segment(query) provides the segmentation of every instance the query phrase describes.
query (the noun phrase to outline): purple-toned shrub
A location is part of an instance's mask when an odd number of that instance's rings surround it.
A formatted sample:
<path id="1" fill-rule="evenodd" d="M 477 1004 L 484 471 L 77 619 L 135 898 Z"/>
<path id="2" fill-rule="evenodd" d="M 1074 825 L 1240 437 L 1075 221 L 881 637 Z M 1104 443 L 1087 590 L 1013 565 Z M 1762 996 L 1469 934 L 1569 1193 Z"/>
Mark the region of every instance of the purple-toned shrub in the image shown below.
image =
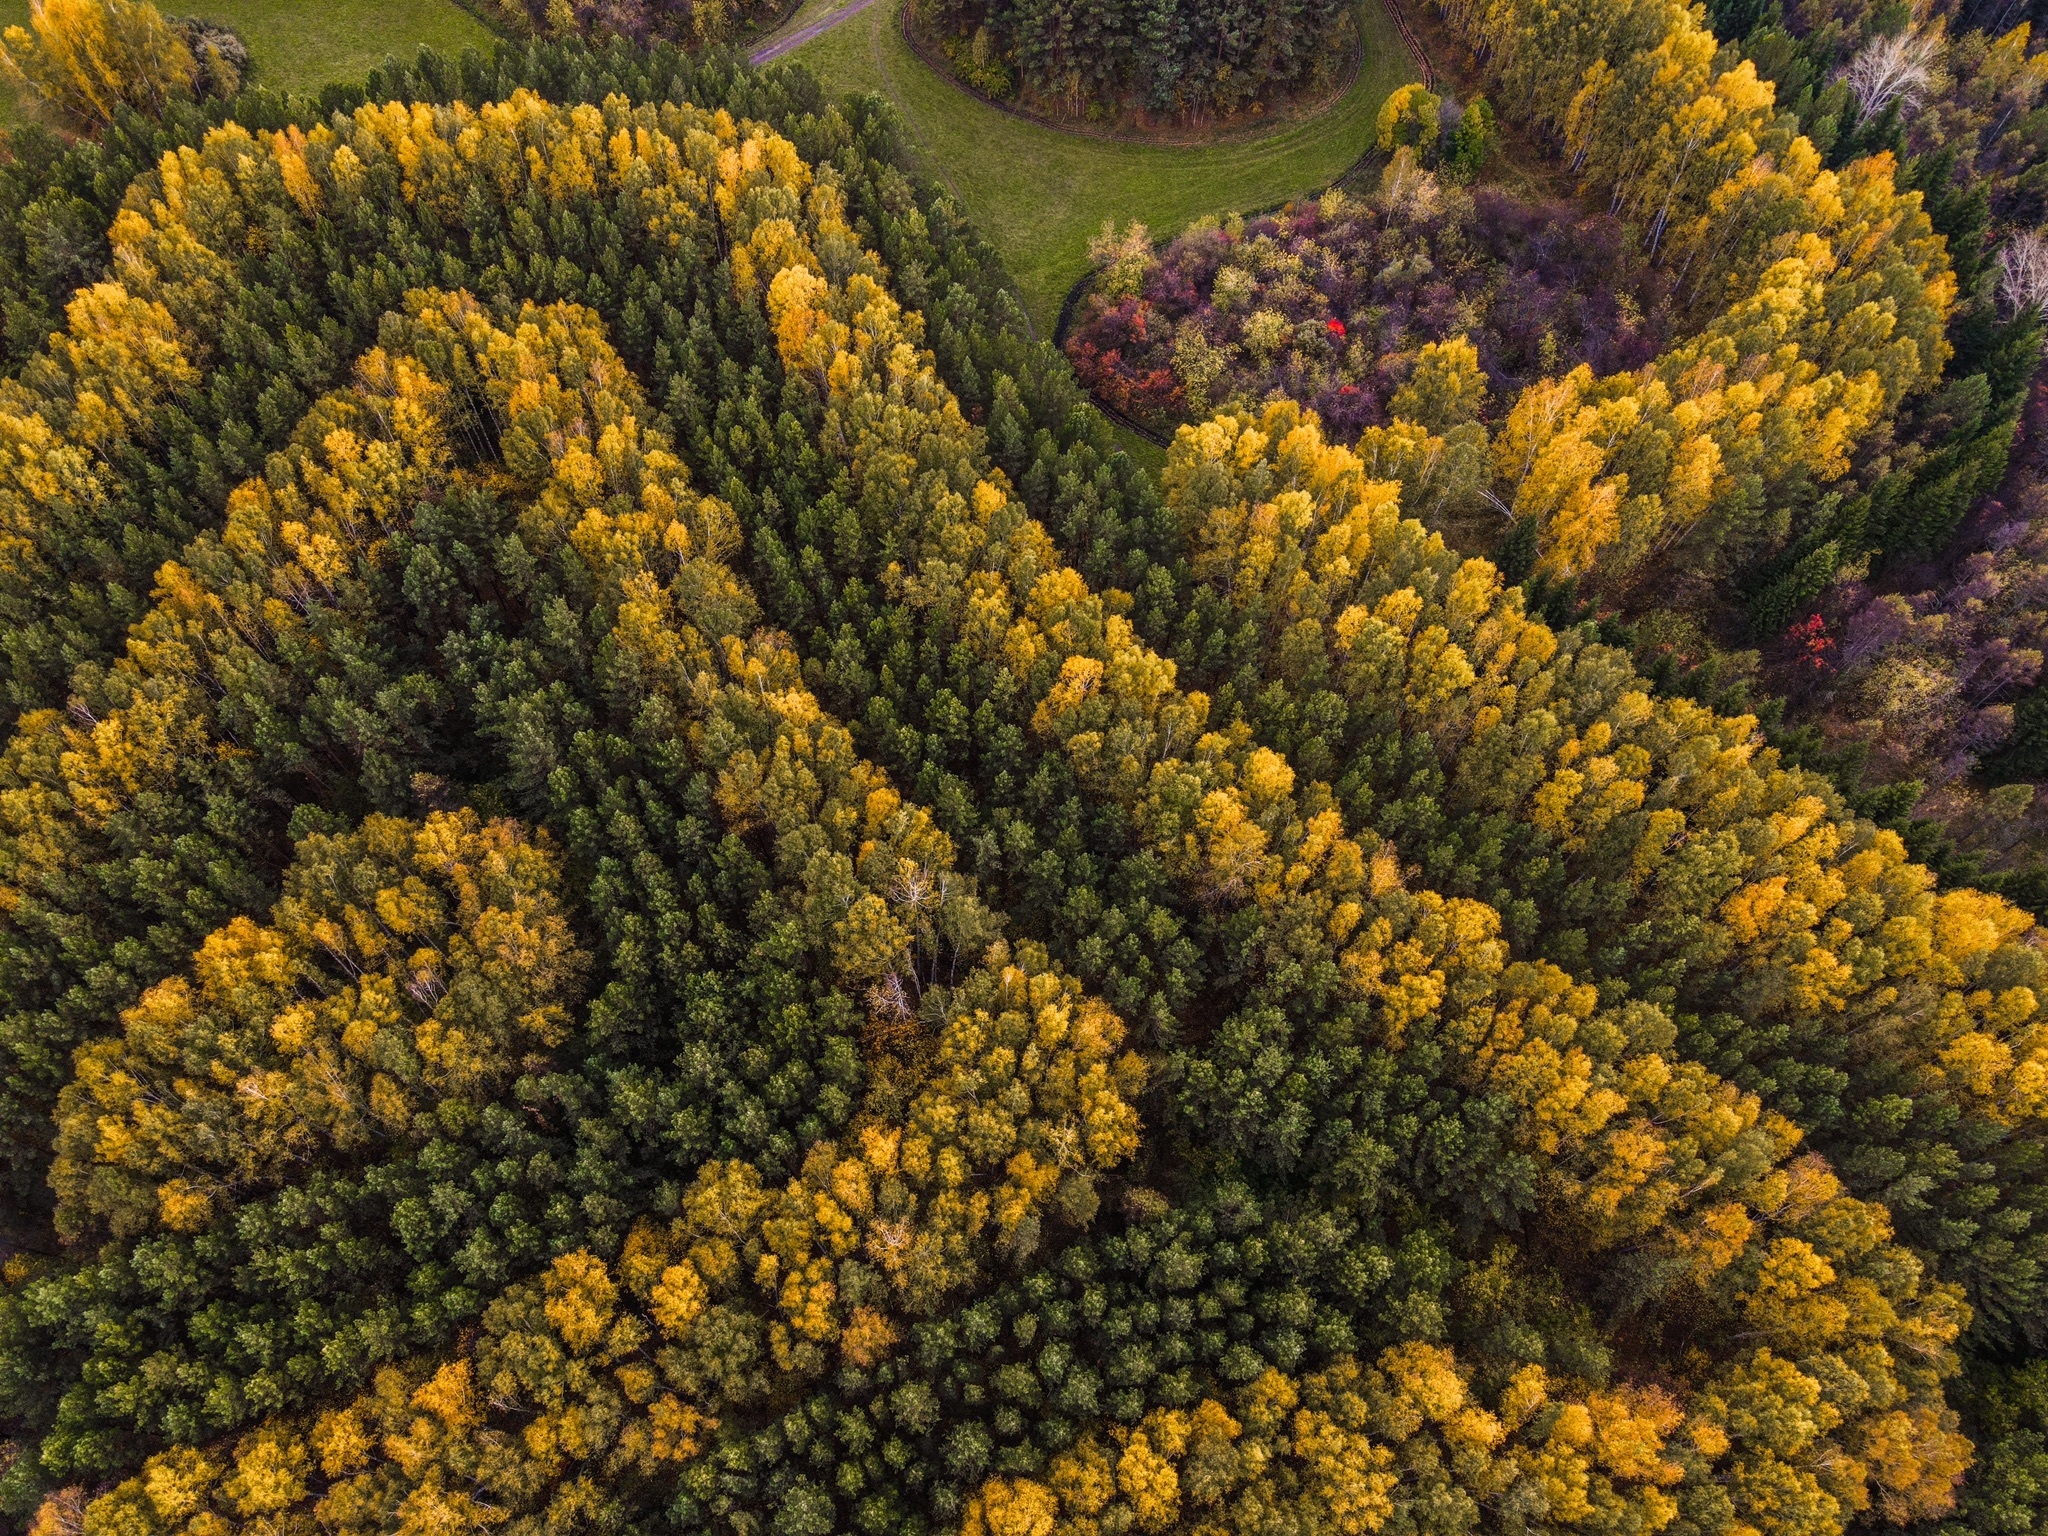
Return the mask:
<path id="1" fill-rule="evenodd" d="M 1898 571 L 1891 584 L 1906 589 L 1872 592 L 1855 583 L 1844 583 L 1835 596 L 1843 616 L 1840 667 L 1818 699 L 1836 731 L 1869 742 L 1873 763 L 1885 779 L 1917 777 L 1937 788 L 1973 773 L 1979 758 L 2003 745 L 2013 728 L 2013 703 L 2039 679 L 2048 642 L 2048 487 L 2023 480 L 2003 498 L 1985 503 L 1965 535 L 1977 550 L 1952 563 Z"/>
<path id="2" fill-rule="evenodd" d="M 1161 428 L 1232 401 L 1288 396 L 1312 407 L 1339 439 L 1385 421 L 1385 406 L 1423 344 L 1464 333 L 1473 341 L 1500 409 L 1530 380 L 1586 362 L 1599 374 L 1636 368 L 1654 356 L 1667 331 L 1663 278 L 1636 258 L 1618 225 L 1559 203 L 1534 203 L 1491 188 L 1468 194 L 1423 175 L 1367 200 L 1338 194 L 1225 227 L 1199 224 L 1155 253 L 1108 234 L 1095 247 L 1103 274 L 1081 308 L 1066 345 L 1084 380 L 1104 404 Z"/>

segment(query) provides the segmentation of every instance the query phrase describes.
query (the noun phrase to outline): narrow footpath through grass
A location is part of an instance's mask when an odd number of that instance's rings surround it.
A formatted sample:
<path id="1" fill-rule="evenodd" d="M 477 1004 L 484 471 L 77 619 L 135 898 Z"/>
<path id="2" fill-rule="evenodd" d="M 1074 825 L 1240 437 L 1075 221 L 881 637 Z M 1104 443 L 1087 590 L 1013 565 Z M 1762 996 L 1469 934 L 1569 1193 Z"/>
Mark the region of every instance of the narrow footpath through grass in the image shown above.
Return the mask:
<path id="1" fill-rule="evenodd" d="M 1340 101 L 1309 121 L 1282 126 L 1270 134 L 1190 148 L 1122 142 L 1065 133 L 1003 113 L 935 74 L 905 43 L 898 28 L 897 0 L 877 0 L 784 55 L 812 68 L 832 91 L 878 91 L 900 108 L 930 172 L 950 187 L 1006 259 L 1041 335 L 1049 335 L 1066 291 L 1086 270 L 1086 244 L 1105 219 L 1143 221 L 1158 235 L 1171 235 L 1199 216 L 1261 208 L 1316 189 L 1340 174 L 1368 147 L 1377 110 L 1389 92 L 1420 75 L 1379 0 L 1361 3 L 1364 59 L 1356 83 Z M 853 9 L 850 0 L 808 0 L 785 30 L 795 30 Z"/>

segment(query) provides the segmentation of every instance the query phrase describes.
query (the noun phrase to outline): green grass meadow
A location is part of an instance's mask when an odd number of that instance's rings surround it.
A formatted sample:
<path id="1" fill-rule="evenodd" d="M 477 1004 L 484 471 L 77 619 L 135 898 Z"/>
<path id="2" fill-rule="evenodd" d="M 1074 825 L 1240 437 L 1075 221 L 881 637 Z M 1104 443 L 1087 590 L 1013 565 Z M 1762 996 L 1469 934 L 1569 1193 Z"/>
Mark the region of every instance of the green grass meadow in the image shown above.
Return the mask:
<path id="1" fill-rule="evenodd" d="M 247 41 L 261 83 L 284 89 L 315 90 L 330 83 L 359 80 L 389 56 L 409 57 L 423 44 L 453 54 L 470 45 L 488 49 L 494 37 L 482 23 L 451 0 L 198 0 L 170 0 L 162 7 L 171 14 L 194 14 L 230 25 Z M 0 0 L 0 27 L 28 23 L 29 0 Z"/>
<path id="2" fill-rule="evenodd" d="M 988 105 L 935 74 L 902 40 L 894 0 L 877 2 L 786 56 L 811 67 L 833 91 L 876 91 L 898 104 L 929 170 L 951 188 L 1007 260 L 1040 334 L 1049 334 L 1067 289 L 1086 271 L 1086 244 L 1105 219 L 1143 221 L 1157 234 L 1173 234 L 1198 216 L 1261 208 L 1319 188 L 1344 171 L 1368 147 L 1377 110 L 1389 92 L 1420 75 L 1379 0 L 1361 5 L 1364 57 L 1356 83 L 1340 102 L 1308 121 L 1277 127 L 1272 133 L 1188 148 L 1095 139 L 1030 123 Z M 837 9 L 844 0 L 809 0 L 790 26 L 799 26 Z"/>

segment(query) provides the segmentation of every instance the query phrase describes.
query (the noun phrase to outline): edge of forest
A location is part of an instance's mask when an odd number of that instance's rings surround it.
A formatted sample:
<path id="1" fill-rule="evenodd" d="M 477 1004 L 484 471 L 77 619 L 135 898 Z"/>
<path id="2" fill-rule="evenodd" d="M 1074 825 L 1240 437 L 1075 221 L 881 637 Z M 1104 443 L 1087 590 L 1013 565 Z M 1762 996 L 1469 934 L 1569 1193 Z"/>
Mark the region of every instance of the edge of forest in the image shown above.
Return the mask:
<path id="1" fill-rule="evenodd" d="M 916 57 L 946 84 L 1003 113 L 1034 126 L 1099 141 L 1157 148 L 1196 148 L 1255 141 L 1267 135 L 1309 123 L 1342 103 L 1356 84 L 1364 66 L 1365 37 L 1362 10 L 1375 0 L 1359 0 L 1354 7 L 1354 44 L 1337 80 L 1310 103 L 1291 98 L 1281 110 L 1260 116 L 1257 120 L 1197 135 L 1150 133 L 1118 130 L 1052 118 L 991 97 L 960 77 L 918 32 L 911 20 L 912 0 L 902 0 L 895 10 L 898 32 Z M 1396 17 L 1397 29 L 1407 34 Z"/>

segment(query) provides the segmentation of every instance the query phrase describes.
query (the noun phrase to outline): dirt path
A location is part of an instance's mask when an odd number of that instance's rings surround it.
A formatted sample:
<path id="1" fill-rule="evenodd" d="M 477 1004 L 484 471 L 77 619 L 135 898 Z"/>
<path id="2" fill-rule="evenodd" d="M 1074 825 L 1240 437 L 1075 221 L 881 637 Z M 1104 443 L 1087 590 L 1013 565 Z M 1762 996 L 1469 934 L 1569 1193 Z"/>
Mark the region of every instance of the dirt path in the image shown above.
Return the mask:
<path id="1" fill-rule="evenodd" d="M 749 54 L 749 63 L 759 66 L 789 52 L 864 10 L 876 0 L 852 0 L 852 2 L 792 31 L 770 39 Z"/>

